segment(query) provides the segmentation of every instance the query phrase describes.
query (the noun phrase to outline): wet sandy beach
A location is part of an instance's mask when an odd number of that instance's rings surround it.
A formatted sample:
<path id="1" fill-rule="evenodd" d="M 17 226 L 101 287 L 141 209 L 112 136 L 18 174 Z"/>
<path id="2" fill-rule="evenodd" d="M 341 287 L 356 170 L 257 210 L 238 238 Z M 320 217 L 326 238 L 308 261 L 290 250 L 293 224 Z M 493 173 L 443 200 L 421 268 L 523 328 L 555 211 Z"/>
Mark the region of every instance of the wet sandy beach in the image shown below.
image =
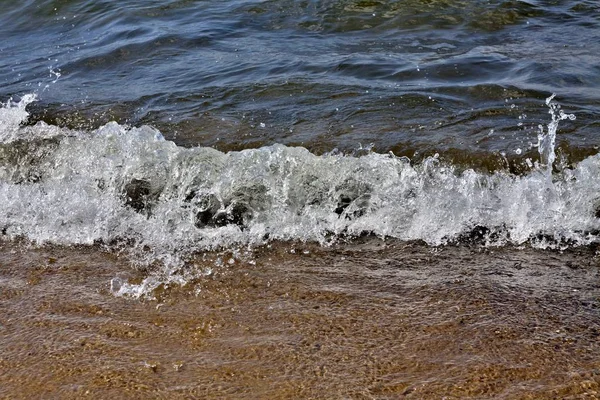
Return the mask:
<path id="1" fill-rule="evenodd" d="M 418 244 L 364 239 L 360 242 L 326 248 L 303 244 L 277 244 L 254 250 L 251 258 L 242 259 L 226 253 L 200 257 L 192 268 L 212 268 L 212 273 L 182 287 L 160 288 L 153 299 L 116 298 L 110 291 L 110 282 L 116 275 L 136 283 L 149 272 L 135 270 L 124 259 L 91 247 L 30 249 L 6 242 L 0 245 L 0 399 L 140 398 L 198 399 L 213 398 L 256 399 L 312 398 L 317 399 L 467 399 L 594 399 L 600 397 L 600 294 L 599 261 L 594 249 L 582 248 L 564 252 L 509 248 L 487 249 L 466 246 L 433 248 Z M 222 267 L 214 267 L 215 256 L 224 260 Z"/>

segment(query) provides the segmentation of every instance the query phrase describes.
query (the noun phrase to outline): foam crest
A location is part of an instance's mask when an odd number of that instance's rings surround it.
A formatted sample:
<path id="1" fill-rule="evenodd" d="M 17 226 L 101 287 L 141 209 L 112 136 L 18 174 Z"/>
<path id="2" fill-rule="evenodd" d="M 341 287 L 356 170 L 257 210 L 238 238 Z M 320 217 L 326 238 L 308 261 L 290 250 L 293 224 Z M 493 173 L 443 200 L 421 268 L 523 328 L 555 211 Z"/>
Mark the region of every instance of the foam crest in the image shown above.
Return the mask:
<path id="1" fill-rule="evenodd" d="M 26 94 L 19 102 L 15 102 L 12 98 L 5 103 L 0 103 L 0 142 L 7 142 L 18 139 L 18 135 L 20 132 L 20 124 L 26 120 L 29 115 L 26 110 L 27 106 L 36 100 L 36 95 L 32 94 Z"/>
<path id="2" fill-rule="evenodd" d="M 416 166 L 405 158 L 369 152 L 360 157 L 331 154 L 318 156 L 303 148 L 277 145 L 237 152 L 223 153 L 210 148 L 182 148 L 164 139 L 160 132 L 149 126 L 133 128 L 110 123 L 92 132 L 75 131 L 39 124 L 32 127 L 19 127 L 26 116 L 24 100 L 18 104 L 8 103 L 0 112 L 2 142 L 0 146 L 0 228 L 4 236 L 10 238 L 24 237 L 37 243 L 76 244 L 100 243 L 132 249 L 141 262 L 160 261 L 165 264 L 177 265 L 189 254 L 203 250 L 260 244 L 270 240 L 315 241 L 326 244 L 342 236 L 349 237 L 366 233 L 406 240 L 422 240 L 432 245 L 439 245 L 458 240 L 474 240 L 490 245 L 533 243 L 540 246 L 585 244 L 596 240 L 599 224 L 596 216 L 599 198 L 600 159 L 594 155 L 573 168 L 553 175 L 542 165 L 523 177 L 503 172 L 487 174 L 446 165 L 434 156 Z M 540 139 L 540 152 L 546 155 L 545 164 L 552 164 L 553 154 L 544 143 L 545 137 Z M 555 134 L 559 121 L 565 114 L 554 114 L 547 133 Z"/>

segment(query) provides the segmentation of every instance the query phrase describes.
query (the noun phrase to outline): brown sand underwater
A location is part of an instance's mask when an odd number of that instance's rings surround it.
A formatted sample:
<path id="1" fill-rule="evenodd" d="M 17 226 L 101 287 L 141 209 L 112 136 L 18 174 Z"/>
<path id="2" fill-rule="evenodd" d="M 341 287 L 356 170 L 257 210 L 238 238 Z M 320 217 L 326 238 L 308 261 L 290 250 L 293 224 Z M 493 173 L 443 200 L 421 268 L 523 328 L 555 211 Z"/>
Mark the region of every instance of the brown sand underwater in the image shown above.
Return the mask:
<path id="1" fill-rule="evenodd" d="M 305 244 L 278 244 L 254 250 L 253 264 L 222 253 L 224 263 L 209 275 L 185 286 L 157 290 L 155 300 L 115 297 L 110 291 L 110 280 L 117 275 L 138 282 L 147 272 L 134 270 L 125 260 L 92 247 L 31 249 L 21 245 L 0 242 L 0 399 L 436 399 L 600 399 L 600 261 L 594 249 L 584 248 L 562 252 L 512 248 L 486 249 L 465 246 L 436 248 L 415 244 L 366 239 L 359 243 L 324 248 Z M 200 256 L 196 267 L 204 268 Z"/>

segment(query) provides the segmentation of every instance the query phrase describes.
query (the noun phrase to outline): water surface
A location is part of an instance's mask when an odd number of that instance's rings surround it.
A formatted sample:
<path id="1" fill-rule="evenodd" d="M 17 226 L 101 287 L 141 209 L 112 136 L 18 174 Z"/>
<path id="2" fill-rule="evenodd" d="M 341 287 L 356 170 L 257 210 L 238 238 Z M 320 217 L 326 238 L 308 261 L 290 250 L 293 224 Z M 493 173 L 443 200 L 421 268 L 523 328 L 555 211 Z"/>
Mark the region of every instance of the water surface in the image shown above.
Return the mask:
<path id="1" fill-rule="evenodd" d="M 129 1 L 121 3 L 90 1 L 32 1 L 6 4 L 0 16 L 2 36 L 0 74 L 0 97 L 17 96 L 37 91 L 40 101 L 33 106 L 32 123 L 40 119 L 63 127 L 97 127 L 110 120 L 136 125 L 153 124 L 168 138 L 187 146 L 215 146 L 223 151 L 275 144 L 302 145 L 319 154 L 337 148 L 347 151 L 372 143 L 378 152 L 392 151 L 416 159 L 439 151 L 455 162 L 482 164 L 478 159 L 492 157 L 494 166 L 499 163 L 497 154 L 534 156 L 538 123 L 546 120 L 543 99 L 558 92 L 560 103 L 578 116 L 577 121 L 564 126 L 559 141 L 568 157 L 577 161 L 596 150 L 600 76 L 596 60 L 600 50 L 598 6 L 594 1 L 333 1 L 276 1 Z"/>

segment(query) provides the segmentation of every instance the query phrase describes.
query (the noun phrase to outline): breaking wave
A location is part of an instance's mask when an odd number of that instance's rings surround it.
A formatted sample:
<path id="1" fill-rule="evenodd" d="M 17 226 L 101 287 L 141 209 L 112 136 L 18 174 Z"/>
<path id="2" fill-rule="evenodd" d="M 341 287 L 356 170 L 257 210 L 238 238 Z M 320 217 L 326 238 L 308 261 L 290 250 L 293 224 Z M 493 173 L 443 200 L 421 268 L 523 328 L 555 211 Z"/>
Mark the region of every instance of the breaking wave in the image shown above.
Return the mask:
<path id="1" fill-rule="evenodd" d="M 592 155 L 573 168 L 551 171 L 554 160 L 554 138 L 560 120 L 575 117 L 563 113 L 551 97 L 547 101 L 552 118 L 547 127 L 540 127 L 539 144 L 540 158 L 526 175 L 517 175 L 504 171 L 486 173 L 446 164 L 433 156 L 414 166 L 408 158 L 362 150 L 350 155 L 333 153 L 317 156 L 303 148 L 278 145 L 227 153 L 204 147 L 184 148 L 164 139 L 159 131 L 149 126 L 131 127 L 110 123 L 94 131 L 69 130 L 40 122 L 33 126 L 22 125 L 28 115 L 25 107 L 36 98 L 29 94 L 19 102 L 8 101 L 0 110 L 0 228 L 5 239 L 24 238 L 35 243 L 49 243 L 62 245 L 101 244 L 136 249 L 149 260 L 181 259 L 190 254 L 206 250 L 264 243 L 270 240 L 332 242 L 339 238 L 369 234 L 406 240 L 421 240 L 433 246 L 458 241 L 476 241 L 485 245 L 523 244 L 528 243 L 538 246 L 570 246 L 590 244 L 598 239 L 600 194 L 600 158 Z"/>

